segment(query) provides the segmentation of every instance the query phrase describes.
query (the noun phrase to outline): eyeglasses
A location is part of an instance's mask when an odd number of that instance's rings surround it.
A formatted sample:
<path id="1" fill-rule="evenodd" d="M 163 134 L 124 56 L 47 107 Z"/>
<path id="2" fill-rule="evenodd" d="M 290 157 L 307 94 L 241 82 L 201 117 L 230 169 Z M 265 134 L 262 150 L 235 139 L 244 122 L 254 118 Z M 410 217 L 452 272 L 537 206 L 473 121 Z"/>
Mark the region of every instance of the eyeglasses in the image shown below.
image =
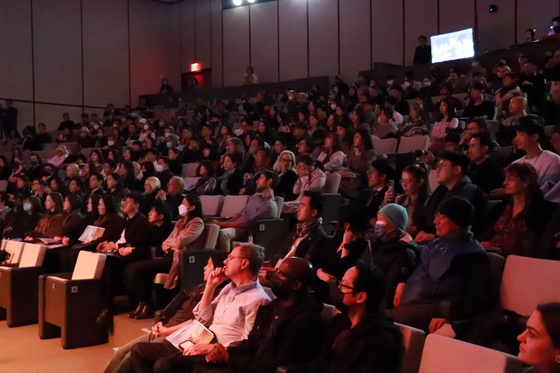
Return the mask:
<path id="1" fill-rule="evenodd" d="M 291 278 L 291 276 L 285 272 L 281 270 L 279 269 L 281 268 L 277 268 L 276 267 L 275 272 L 277 276 L 280 275 L 282 277 L 287 278 Z"/>
<path id="2" fill-rule="evenodd" d="M 281 157 L 280 161 L 283 162 L 290 162 L 293 160 L 289 159 L 282 159 Z"/>
<path id="3" fill-rule="evenodd" d="M 342 283 L 342 280 L 339 280 L 337 284 L 339 289 L 342 290 L 342 288 L 344 288 L 352 290 L 352 292 L 356 292 L 357 291 L 354 287 L 346 285 Z"/>

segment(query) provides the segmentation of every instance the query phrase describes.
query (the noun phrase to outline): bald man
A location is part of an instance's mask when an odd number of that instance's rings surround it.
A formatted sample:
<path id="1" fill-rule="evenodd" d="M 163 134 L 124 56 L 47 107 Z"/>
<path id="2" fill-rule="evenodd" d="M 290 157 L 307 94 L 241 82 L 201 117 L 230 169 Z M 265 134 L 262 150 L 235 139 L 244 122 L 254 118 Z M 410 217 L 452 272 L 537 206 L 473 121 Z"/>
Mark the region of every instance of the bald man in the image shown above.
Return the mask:
<path id="1" fill-rule="evenodd" d="M 277 269 L 273 277 L 271 288 L 277 298 L 272 302 L 259 308 L 253 328 L 247 339 L 226 348 L 219 344 L 206 358 L 212 367 L 216 364 L 224 366 L 236 373 L 247 372 L 270 373 L 275 372 L 277 367 L 285 365 L 297 364 L 312 360 L 317 354 L 320 348 L 322 332 L 320 313 L 324 305 L 309 293 L 309 286 L 314 277 L 314 271 L 310 262 L 302 258 L 290 257 L 285 259 Z"/>

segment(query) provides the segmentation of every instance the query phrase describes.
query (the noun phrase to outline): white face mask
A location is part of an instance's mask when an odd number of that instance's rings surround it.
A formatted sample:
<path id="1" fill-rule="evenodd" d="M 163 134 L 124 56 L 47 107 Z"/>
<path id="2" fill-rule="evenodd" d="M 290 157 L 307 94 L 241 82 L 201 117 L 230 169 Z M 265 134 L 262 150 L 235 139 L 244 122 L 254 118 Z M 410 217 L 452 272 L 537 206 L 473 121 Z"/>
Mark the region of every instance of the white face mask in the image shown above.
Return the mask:
<path id="1" fill-rule="evenodd" d="M 394 80 L 387 80 L 387 84 L 388 86 L 392 86 L 394 82 Z"/>
<path id="2" fill-rule="evenodd" d="M 114 141 L 110 140 L 107 142 L 109 146 L 112 146 L 116 143 Z"/>
<path id="3" fill-rule="evenodd" d="M 335 110 L 337 106 L 336 104 L 331 104 L 330 106 L 332 110 Z"/>
<path id="4" fill-rule="evenodd" d="M 33 203 L 28 202 L 24 203 L 23 207 L 24 211 L 28 212 L 32 210 L 32 204 Z"/>
<path id="5" fill-rule="evenodd" d="M 188 212 L 188 208 L 184 205 L 182 204 L 178 206 L 179 214 L 179 215 L 184 217 L 186 216 Z"/>
<path id="6" fill-rule="evenodd" d="M 403 88 L 406 89 L 410 87 L 411 83 L 407 81 L 406 80 L 403 84 Z"/>
<path id="7" fill-rule="evenodd" d="M 150 126 L 146 124 L 146 125 L 143 126 L 143 129 L 147 131 L 148 130 L 150 129 Z"/>
<path id="8" fill-rule="evenodd" d="M 431 82 L 429 81 L 424 81 L 423 83 L 423 87 L 429 87 L 431 84 Z"/>
<path id="9" fill-rule="evenodd" d="M 96 125 L 93 125 L 93 127 L 95 130 L 99 129 L 99 125 L 98 124 L 94 124 Z"/>

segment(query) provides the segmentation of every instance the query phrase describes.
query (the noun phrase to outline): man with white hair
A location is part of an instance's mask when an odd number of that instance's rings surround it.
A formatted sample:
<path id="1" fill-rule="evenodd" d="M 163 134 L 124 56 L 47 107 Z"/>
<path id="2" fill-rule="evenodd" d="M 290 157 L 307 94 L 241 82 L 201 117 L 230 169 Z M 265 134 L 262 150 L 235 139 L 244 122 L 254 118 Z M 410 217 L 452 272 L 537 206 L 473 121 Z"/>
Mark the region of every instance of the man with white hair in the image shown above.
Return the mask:
<path id="1" fill-rule="evenodd" d="M 519 119 L 527 114 L 527 98 L 520 96 L 516 96 L 511 99 L 509 103 L 508 108 L 509 115 L 503 122 L 500 126 L 500 130 L 496 133 L 496 137 L 501 146 L 506 146 L 510 145 L 512 141 L 516 134 L 515 128 L 519 123 Z"/>

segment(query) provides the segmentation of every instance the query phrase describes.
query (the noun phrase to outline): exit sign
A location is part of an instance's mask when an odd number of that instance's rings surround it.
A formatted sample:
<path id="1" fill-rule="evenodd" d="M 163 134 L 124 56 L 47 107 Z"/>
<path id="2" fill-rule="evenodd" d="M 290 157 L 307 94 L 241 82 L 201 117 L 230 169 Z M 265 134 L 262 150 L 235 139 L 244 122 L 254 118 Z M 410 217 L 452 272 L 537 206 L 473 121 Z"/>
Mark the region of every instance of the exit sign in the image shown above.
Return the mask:
<path id="1" fill-rule="evenodd" d="M 202 70 L 202 65 L 199 63 L 191 63 L 190 67 L 191 67 L 190 71 L 193 72 L 198 72 Z"/>

